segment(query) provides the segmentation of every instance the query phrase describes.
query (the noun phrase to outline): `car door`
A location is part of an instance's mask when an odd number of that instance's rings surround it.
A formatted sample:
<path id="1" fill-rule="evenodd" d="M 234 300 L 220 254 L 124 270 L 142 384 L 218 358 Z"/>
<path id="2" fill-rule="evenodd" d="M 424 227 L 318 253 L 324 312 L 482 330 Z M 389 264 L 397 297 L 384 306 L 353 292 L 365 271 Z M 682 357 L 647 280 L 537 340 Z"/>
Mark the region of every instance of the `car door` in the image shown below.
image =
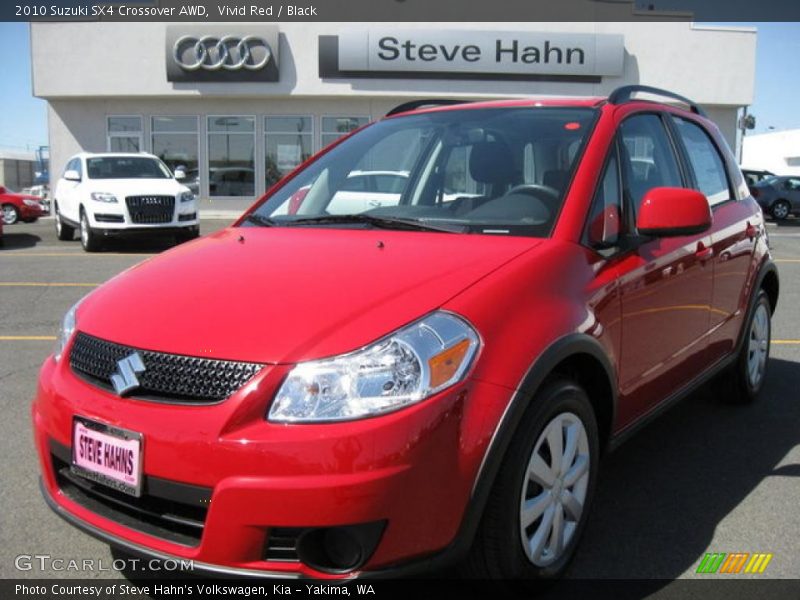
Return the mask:
<path id="1" fill-rule="evenodd" d="M 746 287 L 758 237 L 763 235 L 763 218 L 751 203 L 738 201 L 734 181 L 725 163 L 735 162 L 732 156 L 726 158 L 725 147 L 721 139 L 717 139 L 700 124 L 674 115 L 671 119 L 679 143 L 683 149 L 692 180 L 692 186 L 707 197 L 712 208 L 714 225 L 712 235 L 714 270 L 714 279 L 710 318 L 711 333 L 708 353 L 710 362 L 717 362 L 732 351 L 744 318 L 744 308 L 747 304 Z"/>
<path id="2" fill-rule="evenodd" d="M 618 264 L 622 317 L 621 361 L 619 369 L 622 422 L 636 419 L 678 390 L 708 365 L 707 351 L 713 281 L 711 233 L 675 237 L 651 238 L 640 236 L 635 231 L 636 216 L 648 190 L 658 187 L 686 187 L 687 179 L 662 116 L 653 112 L 629 116 L 619 125 L 618 140 L 622 175 L 631 248 L 621 256 Z"/>
<path id="3" fill-rule="evenodd" d="M 80 192 L 79 188 L 83 179 L 83 171 L 80 158 L 76 157 L 68 161 L 64 171 L 74 171 L 78 173 L 82 181 L 75 181 L 64 178 L 63 173 L 58 185 L 57 198 L 59 206 L 59 210 L 63 217 L 75 223 L 79 222 L 79 206 L 80 202 L 78 197 Z"/>
<path id="4" fill-rule="evenodd" d="M 800 211 L 800 178 L 791 177 L 785 182 L 786 190 L 786 195 L 792 206 L 792 212 L 796 212 Z"/>

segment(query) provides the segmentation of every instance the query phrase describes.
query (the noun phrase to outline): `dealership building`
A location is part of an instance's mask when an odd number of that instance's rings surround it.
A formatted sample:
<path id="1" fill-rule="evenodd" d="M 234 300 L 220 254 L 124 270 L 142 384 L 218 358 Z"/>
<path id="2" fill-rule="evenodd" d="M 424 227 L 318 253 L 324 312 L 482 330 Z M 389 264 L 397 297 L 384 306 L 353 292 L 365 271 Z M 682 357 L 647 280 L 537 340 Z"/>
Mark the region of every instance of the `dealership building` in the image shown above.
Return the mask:
<path id="1" fill-rule="evenodd" d="M 697 101 L 717 123 L 732 148 L 738 145 L 737 117 L 753 101 L 756 41 L 756 29 L 699 26 L 688 21 L 645 22 L 476 23 L 204 23 L 40 22 L 31 24 L 33 95 L 47 100 L 51 174 L 57 179 L 70 155 L 82 151 L 149 151 L 161 157 L 173 168 L 182 167 L 205 212 L 240 211 L 299 162 L 352 129 L 380 117 L 399 104 L 416 99 L 445 97 L 474 100 L 542 95 L 605 96 L 620 85 L 641 84 L 669 89 Z"/>

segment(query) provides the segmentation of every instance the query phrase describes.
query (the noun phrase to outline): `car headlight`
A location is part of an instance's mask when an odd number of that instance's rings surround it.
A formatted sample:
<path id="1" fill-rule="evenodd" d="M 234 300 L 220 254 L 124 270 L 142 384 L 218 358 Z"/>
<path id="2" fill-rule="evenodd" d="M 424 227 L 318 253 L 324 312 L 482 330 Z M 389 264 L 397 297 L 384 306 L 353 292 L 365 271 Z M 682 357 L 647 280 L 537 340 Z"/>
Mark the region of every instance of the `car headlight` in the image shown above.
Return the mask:
<path id="1" fill-rule="evenodd" d="M 190 191 L 184 191 L 186 192 L 181 192 L 180 196 L 179 194 L 179 199 L 181 203 L 186 202 L 191 202 L 195 200 L 195 195 Z"/>
<path id="2" fill-rule="evenodd" d="M 117 203 L 117 199 L 116 196 L 110 193 L 100 192 L 92 192 L 91 195 L 91 199 L 99 202 L 112 203 Z"/>
<path id="3" fill-rule="evenodd" d="M 32 200 L 28 199 L 23 199 L 23 203 L 27 206 L 32 207 L 39 207 L 40 205 L 41 204 L 37 201 Z"/>
<path id="4" fill-rule="evenodd" d="M 76 316 L 77 308 L 83 300 L 80 300 L 68 310 L 63 319 L 58 332 L 56 346 L 54 350 L 54 358 L 57 362 L 60 359 L 63 352 L 74 332 L 76 328 Z"/>
<path id="5" fill-rule="evenodd" d="M 274 422 L 318 422 L 351 420 L 387 413 L 418 402 L 462 380 L 476 354 L 479 344 L 478 334 L 465 320 L 450 313 L 438 311 L 358 351 L 330 359 L 299 363 L 289 373 L 273 401 L 267 418 Z"/>

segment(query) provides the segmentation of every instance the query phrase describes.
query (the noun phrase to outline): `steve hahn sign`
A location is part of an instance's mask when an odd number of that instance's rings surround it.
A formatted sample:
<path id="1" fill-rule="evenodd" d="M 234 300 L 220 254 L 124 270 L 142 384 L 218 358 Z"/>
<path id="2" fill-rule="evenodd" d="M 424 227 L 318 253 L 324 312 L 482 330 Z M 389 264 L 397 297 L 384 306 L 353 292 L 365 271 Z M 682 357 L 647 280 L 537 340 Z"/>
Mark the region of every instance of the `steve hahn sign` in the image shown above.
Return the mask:
<path id="1" fill-rule="evenodd" d="M 402 73 L 437 74 L 452 77 L 468 77 L 472 75 L 597 77 L 622 75 L 624 60 L 624 40 L 622 35 L 611 34 L 445 30 L 400 30 L 378 29 L 346 32 L 338 36 L 336 43 L 320 43 L 320 74 L 324 77 L 359 76 L 363 77 Z"/>

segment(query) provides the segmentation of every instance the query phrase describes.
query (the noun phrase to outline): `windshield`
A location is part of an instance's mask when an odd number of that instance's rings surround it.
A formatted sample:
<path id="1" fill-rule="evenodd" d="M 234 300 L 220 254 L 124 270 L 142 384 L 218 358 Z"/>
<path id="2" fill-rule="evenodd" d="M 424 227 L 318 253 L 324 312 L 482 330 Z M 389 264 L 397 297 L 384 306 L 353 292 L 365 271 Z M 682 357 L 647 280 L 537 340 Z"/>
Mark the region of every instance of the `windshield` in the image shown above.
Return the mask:
<path id="1" fill-rule="evenodd" d="M 254 210 L 242 226 L 367 227 L 416 224 L 414 228 L 469 233 L 547 237 L 551 232 L 579 154 L 597 113 L 589 108 L 518 107 L 441 111 L 384 120 L 362 130 L 316 160 Z"/>
<path id="2" fill-rule="evenodd" d="M 86 159 L 88 178 L 93 179 L 118 179 L 137 178 L 160 179 L 172 178 L 172 172 L 159 160 L 146 157 L 116 156 L 90 158 Z"/>

